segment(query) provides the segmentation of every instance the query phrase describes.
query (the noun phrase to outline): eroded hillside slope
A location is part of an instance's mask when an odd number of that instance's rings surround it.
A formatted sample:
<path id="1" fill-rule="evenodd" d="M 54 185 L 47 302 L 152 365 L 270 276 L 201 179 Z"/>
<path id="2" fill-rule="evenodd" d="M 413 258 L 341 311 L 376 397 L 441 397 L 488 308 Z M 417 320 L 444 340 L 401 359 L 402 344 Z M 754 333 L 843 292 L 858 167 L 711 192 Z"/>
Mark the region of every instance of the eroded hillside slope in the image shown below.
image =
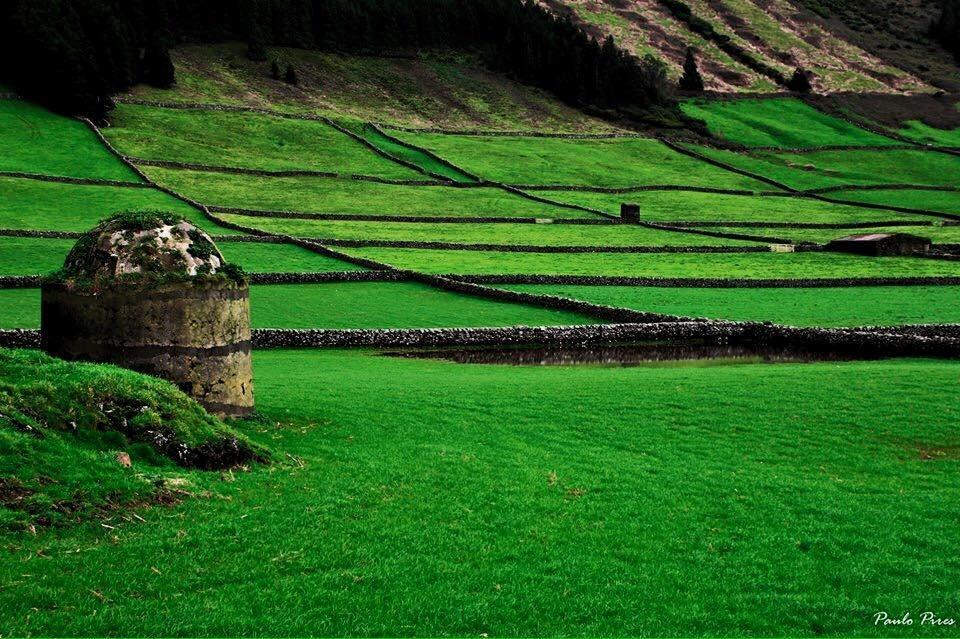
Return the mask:
<path id="1" fill-rule="evenodd" d="M 882 25 L 874 25 L 858 35 L 827 7 L 816 13 L 805 4 L 779 0 L 539 0 L 558 14 L 569 15 L 598 37 L 613 35 L 618 43 L 638 55 L 653 54 L 668 64 L 671 76 L 679 78 L 686 48 L 692 46 L 699 52 L 701 71 L 708 89 L 720 91 L 747 91 L 770 92 L 783 90 L 783 82 L 798 66 L 812 71 L 815 91 L 829 93 L 845 91 L 897 93 L 933 90 L 932 84 L 949 84 L 940 79 L 950 75 L 951 64 L 940 61 L 935 73 L 913 58 L 923 53 L 923 34 L 894 48 L 892 40 L 905 38 L 886 33 L 881 37 L 882 45 L 868 35 L 884 30 Z M 897 21 L 900 30 L 908 28 L 905 21 Z M 904 56 L 903 51 L 915 50 L 913 56 Z M 919 30 L 921 25 L 911 23 L 913 30 Z"/>

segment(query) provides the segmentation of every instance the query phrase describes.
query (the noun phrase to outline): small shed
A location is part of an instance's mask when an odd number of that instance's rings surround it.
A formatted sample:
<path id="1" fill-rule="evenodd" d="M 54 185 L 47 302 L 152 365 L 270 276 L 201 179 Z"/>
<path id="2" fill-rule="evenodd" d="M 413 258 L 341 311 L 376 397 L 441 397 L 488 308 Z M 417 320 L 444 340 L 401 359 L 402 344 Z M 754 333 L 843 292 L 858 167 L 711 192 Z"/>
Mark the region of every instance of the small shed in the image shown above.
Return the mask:
<path id="1" fill-rule="evenodd" d="M 869 233 L 852 235 L 840 238 L 830 242 L 827 246 L 828 250 L 868 256 L 901 256 L 929 252 L 932 243 L 930 239 L 906 233 Z"/>
<path id="2" fill-rule="evenodd" d="M 640 208 L 639 204 L 633 203 L 621 203 L 621 218 L 623 222 L 633 224 L 640 224 Z"/>

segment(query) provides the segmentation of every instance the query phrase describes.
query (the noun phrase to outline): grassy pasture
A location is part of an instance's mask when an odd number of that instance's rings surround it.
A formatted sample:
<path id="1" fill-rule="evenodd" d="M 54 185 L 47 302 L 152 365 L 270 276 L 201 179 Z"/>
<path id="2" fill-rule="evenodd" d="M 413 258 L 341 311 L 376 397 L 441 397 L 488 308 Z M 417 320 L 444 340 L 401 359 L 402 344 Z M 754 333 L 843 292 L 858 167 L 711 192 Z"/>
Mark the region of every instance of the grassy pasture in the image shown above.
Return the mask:
<path id="1" fill-rule="evenodd" d="M 378 155 L 358 142 L 325 123 L 311 120 L 296 120 L 259 114 L 196 110 L 169 109 L 125 104 L 120 104 L 113 115 L 113 125 L 103 132 L 119 150 L 128 155 L 146 159 L 267 170 L 310 170 L 350 174 L 373 175 L 387 178 L 418 179 L 423 177 L 417 172 Z"/>
<path id="2" fill-rule="evenodd" d="M 121 212 L 144 211 L 169 211 L 181 215 L 205 231 L 215 234 L 237 234 L 237 232 L 218 226 L 204 217 L 199 211 L 160 191 L 152 189 L 66 184 L 25 179 L 0 177 L 0 228 L 22 230 L 73 231 L 85 231 L 94 227 L 101 220 Z"/>
<path id="3" fill-rule="evenodd" d="M 768 321 L 797 326 L 850 327 L 872 325 L 892 326 L 906 324 L 939 323 L 960 323 L 960 287 L 942 286 L 818 288 L 812 289 L 731 289 L 610 286 L 513 285 L 500 287 L 527 293 L 557 295 L 607 305 L 681 316 L 742 321 Z"/>
<path id="4" fill-rule="evenodd" d="M 929 144 L 939 146 L 960 147 L 960 129 L 943 129 L 931 126 L 919 120 L 911 120 L 904 123 L 904 126 L 896 132 L 901 135 L 925 144 Z"/>
<path id="5" fill-rule="evenodd" d="M 593 324 L 597 319 L 578 314 L 494 301 L 449 292 L 412 282 L 355 282 L 294 285 L 255 285 L 251 287 L 251 320 L 254 328 L 318 328 L 341 329 L 364 328 L 431 328 L 492 326 Z M 0 289 L 0 329 L 21 328 L 38 328 L 40 324 L 40 294 L 38 289 Z"/>
<path id="6" fill-rule="evenodd" d="M 791 240 L 796 243 L 804 242 L 825 243 L 848 235 L 864 233 L 907 233 L 929 238 L 935 243 L 948 244 L 960 243 L 960 226 L 897 226 L 895 227 L 879 227 L 864 229 L 792 229 L 749 227 L 712 227 L 708 230 L 761 235 L 770 235 Z"/>
<path id="7" fill-rule="evenodd" d="M 321 328 L 338 329 L 361 328 L 421 328 L 591 324 L 598 323 L 596 319 L 579 314 L 495 301 L 448 292 L 417 283 L 407 282 L 355 282 L 296 285 L 260 285 L 251 287 L 251 307 L 252 323 L 255 328 Z"/>
<path id="8" fill-rule="evenodd" d="M 481 216 L 555 218 L 596 218 L 594 214 L 531 201 L 494 187 L 462 188 L 447 186 L 404 186 L 346 179 L 313 177 L 305 178 L 260 178 L 204 172 L 148 168 L 146 172 L 161 183 L 208 205 L 251 209 L 364 215 L 449 216 L 469 218 Z"/>
<path id="9" fill-rule="evenodd" d="M 0 563 L 0 607 L 10 634 L 149 634 L 162 626 L 169 635 L 389 635 L 403 628 L 423 635 L 607 635 L 726 634 L 731 627 L 753 635 L 872 635 L 877 602 L 891 609 L 952 609 L 960 568 L 952 557 L 960 499 L 955 475 L 958 364 L 948 361 L 910 360 L 831 364 L 649 367 L 506 367 L 383 358 L 367 352 L 273 351 L 255 353 L 258 409 L 265 419 L 239 426 L 257 441 L 300 462 L 226 476 L 183 471 L 186 489 L 198 496 L 173 507 L 139 510 L 145 522 L 110 519 L 111 531 L 96 522 L 59 531 L 3 538 L 10 560 Z"/>
<path id="10" fill-rule="evenodd" d="M 911 184 L 941 186 L 955 186 L 960 169 L 960 158 L 938 152 L 902 150 L 868 150 L 822 151 L 799 153 L 785 153 L 758 151 L 748 154 L 696 146 L 697 151 L 709 157 L 778 181 L 798 190 L 803 190 L 850 184 Z"/>
<path id="11" fill-rule="evenodd" d="M 492 244 L 548 246 L 748 246 L 759 243 L 658 230 L 632 225 L 515 224 L 507 223 L 444 223 L 436 224 L 418 223 L 330 221 L 262 218 L 224 214 L 224 219 L 238 224 L 281 234 L 328 239 L 353 240 L 428 241 L 468 244 Z"/>
<path id="12" fill-rule="evenodd" d="M 770 196 L 722 195 L 708 193 L 664 191 L 648 192 L 640 191 L 623 194 L 614 194 L 568 191 L 536 191 L 537 195 L 556 201 L 583 206 L 619 215 L 621 203 L 634 202 L 641 206 L 641 218 L 652 222 L 666 222 L 729 221 L 734 222 L 761 221 L 805 223 L 835 223 L 883 221 L 902 219 L 929 219 L 906 214 L 884 211 L 875 211 L 851 205 L 833 204 L 811 199 Z"/>
<path id="13" fill-rule="evenodd" d="M 40 324 L 40 289 L 0 289 L 0 329 L 29 328 L 38 328 Z"/>
<path id="14" fill-rule="evenodd" d="M 784 99 L 704 100 L 689 100 L 681 103 L 681 108 L 686 115 L 706 122 L 710 131 L 719 137 L 746 146 L 769 146 L 785 148 L 801 148 L 832 145 L 865 145 L 880 146 L 901 144 L 894 140 L 859 128 L 852 124 L 826 114 L 798 99 L 788 98 Z"/>
<path id="15" fill-rule="evenodd" d="M 316 253 L 296 245 L 246 242 L 219 242 L 218 247 L 226 260 L 239 265 L 249 272 L 333 272 L 367 270 L 348 262 Z"/>
<path id="16" fill-rule="evenodd" d="M 351 125 L 346 123 L 352 130 L 379 149 L 412 163 L 430 173 L 445 177 L 456 182 L 465 183 L 476 182 L 473 178 L 439 161 L 422 151 L 405 144 L 396 142 L 371 126 L 357 123 Z"/>
<path id="17" fill-rule="evenodd" d="M 25 101 L 0 99 L 0 171 L 19 172 L 65 177 L 102 179 L 129 182 L 140 182 L 139 178 L 126 166 L 107 151 L 90 130 L 81 122 L 58 115 Z"/>
<path id="18" fill-rule="evenodd" d="M 251 62 L 246 55 L 246 45 L 236 43 L 179 46 L 170 52 L 177 69 L 177 85 L 167 91 L 138 84 L 132 91 L 137 97 L 160 101 L 221 103 L 300 112 L 318 113 L 367 121 L 388 122 L 413 126 L 457 128 L 485 128 L 511 130 L 610 131 L 611 124 L 589 116 L 556 100 L 545 92 L 517 83 L 487 69 L 477 56 L 454 52 L 429 52 L 415 58 L 353 55 L 271 47 L 268 57 L 296 67 L 300 83 L 297 88 L 270 79 L 270 62 Z"/>
<path id="19" fill-rule="evenodd" d="M 217 245 L 226 259 L 242 267 L 249 272 L 336 272 L 362 269 L 347 262 L 315 253 L 294 245 L 238 242 L 222 242 Z M 62 267 L 64 259 L 76 240 L 34 238 L 0 237 L 0 276 L 15 275 L 36 275 L 50 273 Z"/>
<path id="20" fill-rule="evenodd" d="M 578 185 L 617 187 L 667 184 L 735 189 L 766 190 L 772 188 L 759 182 L 713 166 L 673 151 L 657 140 L 632 138 L 626 139 L 582 140 L 524 137 L 497 137 L 489 138 L 451 135 L 397 132 L 398 138 L 429 150 L 458 166 L 485 179 L 511 184 Z"/>
<path id="21" fill-rule="evenodd" d="M 485 275 L 508 274 L 577 275 L 688 278 L 746 278 L 751 279 L 780 278 L 788 279 L 807 278 L 944 276 L 960 276 L 960 262 L 909 258 L 870 258 L 844 254 L 820 253 L 663 254 L 541 254 L 474 251 L 371 248 L 351 248 L 344 251 L 350 254 L 387 263 L 398 267 L 440 274 Z"/>
<path id="22" fill-rule="evenodd" d="M 942 191 L 910 190 L 890 189 L 892 190 L 862 191 L 841 191 L 828 194 L 831 198 L 850 201 L 889 205 L 935 211 L 956 214 L 960 214 L 960 192 Z"/>
<path id="23" fill-rule="evenodd" d="M 0 237 L 0 276 L 27 275 L 37 275 L 51 273 L 61 268 L 67 254 L 74 245 L 75 240 L 35 238 Z"/>

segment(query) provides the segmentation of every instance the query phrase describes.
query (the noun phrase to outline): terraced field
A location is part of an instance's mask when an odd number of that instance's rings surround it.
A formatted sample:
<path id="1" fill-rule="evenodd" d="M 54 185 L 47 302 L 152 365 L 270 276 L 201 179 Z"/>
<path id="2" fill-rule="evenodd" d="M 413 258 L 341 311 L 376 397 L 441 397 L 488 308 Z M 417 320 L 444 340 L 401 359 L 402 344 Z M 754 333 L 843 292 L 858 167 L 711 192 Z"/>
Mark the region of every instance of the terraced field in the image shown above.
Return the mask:
<path id="1" fill-rule="evenodd" d="M 955 562 L 929 560 L 950 553 L 958 500 L 956 361 L 926 359 L 805 363 L 741 354 L 623 366 L 602 357 L 578 366 L 474 364 L 384 356 L 384 349 L 265 348 L 255 348 L 257 416 L 233 427 L 276 454 L 272 464 L 217 475 L 135 455 L 132 472 L 181 487 L 170 507 L 110 511 L 100 519 L 31 534 L 11 529 L 30 515 L 0 505 L 0 542 L 17 561 L 0 562 L 0 620 L 10 633 L 145 633 L 161 624 L 169 634 L 685 634 L 738 631 L 754 634 L 870 634 L 877 601 L 897 609 L 917 601 L 947 609 L 954 602 Z M 449 116 L 385 99 L 392 126 L 377 126 L 372 94 L 338 111 L 307 86 L 301 100 L 243 87 L 249 66 L 205 68 L 214 58 L 194 52 L 180 86 L 171 92 L 139 91 L 101 131 L 17 100 L 1 100 L 0 201 L 0 329 L 35 329 L 39 323 L 38 276 L 58 269 L 77 234 L 116 211 L 168 210 L 183 214 L 213 235 L 224 256 L 252 273 L 251 312 L 257 335 L 387 336 L 474 335 L 496 328 L 505 345 L 540 326 L 614 332 L 613 324 L 730 327 L 725 323 L 677 322 L 676 316 L 821 328 L 883 326 L 868 337 L 917 324 L 960 324 L 960 224 L 960 159 L 947 148 L 928 148 L 857 126 L 797 100 L 689 102 L 687 112 L 705 118 L 716 139 L 623 135 L 551 102 L 512 121 L 495 108 L 482 118 L 466 107 Z M 928 256 L 866 257 L 825 251 L 822 244 L 845 234 L 889 229 L 930 237 L 938 253 Z M 328 57 L 324 64 L 379 66 L 392 78 L 402 64 Z M 89 441 L 90 454 L 116 471 L 115 449 Z M 640 224 L 618 219 L 624 202 L 640 204 Z M 418 61 L 440 73 L 444 62 Z M 650 619 L 635 614 L 643 601 Z"/>

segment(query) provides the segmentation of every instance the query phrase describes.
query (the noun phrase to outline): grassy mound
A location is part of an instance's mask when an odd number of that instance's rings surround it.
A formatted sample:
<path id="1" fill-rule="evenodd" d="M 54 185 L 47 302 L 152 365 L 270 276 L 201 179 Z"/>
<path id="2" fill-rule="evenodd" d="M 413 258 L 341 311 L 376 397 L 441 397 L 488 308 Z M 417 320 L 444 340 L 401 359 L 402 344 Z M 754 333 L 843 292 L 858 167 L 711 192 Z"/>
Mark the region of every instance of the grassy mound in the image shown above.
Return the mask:
<path id="1" fill-rule="evenodd" d="M 267 454 L 199 406 L 168 382 L 111 366 L 64 362 L 34 351 L 0 350 L 0 527 L 30 523 L 55 524 L 116 504 L 155 499 L 159 496 L 158 474 L 172 462 L 184 467 L 203 469 L 223 468 L 266 459 Z"/>

